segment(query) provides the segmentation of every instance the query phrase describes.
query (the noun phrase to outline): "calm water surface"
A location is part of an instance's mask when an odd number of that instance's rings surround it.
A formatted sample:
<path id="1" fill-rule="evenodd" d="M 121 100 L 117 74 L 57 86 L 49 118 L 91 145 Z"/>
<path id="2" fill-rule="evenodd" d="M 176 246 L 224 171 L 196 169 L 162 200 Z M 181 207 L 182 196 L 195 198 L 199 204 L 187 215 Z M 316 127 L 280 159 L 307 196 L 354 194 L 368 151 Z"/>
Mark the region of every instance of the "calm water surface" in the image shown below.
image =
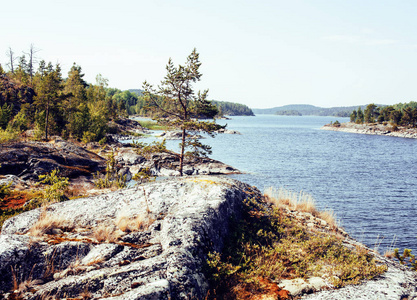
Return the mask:
<path id="1" fill-rule="evenodd" d="M 232 177 L 256 186 L 262 191 L 268 187 L 283 187 L 291 190 L 308 192 L 314 197 L 320 209 L 331 209 L 335 211 L 342 226 L 354 237 L 371 247 L 379 246 L 381 252 L 389 248 L 394 241 L 395 247 L 417 249 L 417 175 L 415 171 L 417 148 L 417 140 L 411 139 L 327 131 L 320 130 L 321 126 L 337 119 L 334 117 L 314 117 L 310 116 L 296 117 L 264 115 L 253 117 L 235 117 L 231 120 L 221 121 L 228 124 L 228 128 L 240 131 L 242 135 L 219 134 L 215 139 L 205 139 L 213 148 L 212 158 L 217 159 L 233 166 L 246 173 Z M 341 122 L 345 122 L 349 119 L 337 118 Z"/>
<path id="2" fill-rule="evenodd" d="M 330 209 L 334 210 L 340 223 L 351 236 L 371 247 L 379 246 L 382 253 L 393 245 L 401 249 L 406 248 L 417 250 L 417 175 L 415 171 L 417 148 L 417 139 L 412 139 L 347 133 L 319 130 L 323 125 L 336 120 L 335 117 L 319 117 L 307 116 L 299 117 L 264 115 L 253 117 L 234 117 L 230 120 L 220 120 L 219 123 L 227 123 L 229 129 L 238 130 L 242 135 L 220 134 L 213 139 L 209 138 L 202 141 L 214 147 L 211 157 L 233 166 L 246 173 L 232 177 L 258 187 L 262 192 L 265 188 L 274 187 L 307 192 L 313 196 L 319 209 Z M 172 149 L 178 151 L 178 141 L 168 141 L 168 146 Z M 347 122 L 348 118 L 337 118 L 341 122 Z"/>

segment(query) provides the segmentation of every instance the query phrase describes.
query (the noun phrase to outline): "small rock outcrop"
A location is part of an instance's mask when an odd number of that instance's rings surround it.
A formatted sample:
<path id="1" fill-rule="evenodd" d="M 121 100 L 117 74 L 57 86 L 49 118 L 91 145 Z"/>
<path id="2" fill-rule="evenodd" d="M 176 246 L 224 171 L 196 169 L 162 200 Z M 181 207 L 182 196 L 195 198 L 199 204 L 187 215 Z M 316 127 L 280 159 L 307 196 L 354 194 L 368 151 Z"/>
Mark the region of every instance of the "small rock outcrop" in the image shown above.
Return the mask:
<path id="1" fill-rule="evenodd" d="M 375 124 L 359 124 L 348 122 L 349 123 L 344 123 L 336 125 L 332 124 L 325 125 L 321 128 L 322 130 L 337 131 L 352 133 L 372 135 L 381 135 L 406 138 L 410 138 L 417 139 L 417 128 L 408 128 L 399 126 L 394 130 L 391 125 Z"/>
<path id="2" fill-rule="evenodd" d="M 99 156 L 94 153 L 76 145 L 58 138 L 55 142 L 36 142 L 32 141 L 8 143 L 0 145 L 0 175 L 6 175 L 10 174 L 18 176 L 23 180 L 37 180 L 39 175 L 49 173 L 55 169 L 59 169 L 61 176 L 72 178 L 85 175 L 89 175 L 94 172 L 101 170 L 105 168 L 105 159 Z"/>
<path id="3" fill-rule="evenodd" d="M 166 131 L 156 135 L 156 137 L 167 140 L 181 140 L 182 138 L 182 131 Z M 192 135 L 188 134 L 188 137 L 191 138 L 195 138 L 199 139 L 204 138 L 200 135 Z"/>
<path id="4" fill-rule="evenodd" d="M 153 153 L 147 158 L 137 154 L 134 148 L 127 147 L 125 148 L 120 148 L 115 155 L 118 165 L 122 168 L 129 168 L 130 174 L 135 174 L 142 170 L 147 169 L 155 176 L 179 176 L 179 156 L 172 153 L 165 152 L 163 153 Z M 216 160 L 204 157 L 196 158 L 187 157 L 184 162 L 183 171 L 184 175 L 217 175 L 238 174 L 241 172 L 233 167 Z"/>
<path id="5" fill-rule="evenodd" d="M 248 196 L 259 197 L 260 192 L 238 181 L 217 177 L 199 176 L 157 181 L 134 188 L 121 190 L 109 194 L 52 204 L 45 209 L 36 209 L 6 220 L 0 236 L 0 291 L 6 299 L 17 295 L 23 299 L 39 299 L 45 295 L 71 298 L 80 297 L 88 293 L 92 298 L 129 299 L 203 299 L 208 291 L 207 279 L 202 270 L 208 251 L 221 251 L 224 239 L 228 232 L 230 217 L 239 215 L 243 200 Z"/>

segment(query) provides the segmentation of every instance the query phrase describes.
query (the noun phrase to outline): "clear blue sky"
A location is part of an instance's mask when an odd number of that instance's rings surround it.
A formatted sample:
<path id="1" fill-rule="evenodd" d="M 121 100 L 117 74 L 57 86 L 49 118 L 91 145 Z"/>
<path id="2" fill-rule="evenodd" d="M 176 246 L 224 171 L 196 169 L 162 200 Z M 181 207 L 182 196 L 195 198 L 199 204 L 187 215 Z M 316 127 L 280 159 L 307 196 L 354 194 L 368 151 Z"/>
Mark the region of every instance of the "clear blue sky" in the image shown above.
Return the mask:
<path id="1" fill-rule="evenodd" d="M 417 100 L 417 1 L 385 0 L 272 0 L 242 1 L 148 0 L 144 1 L 122 0 L 74 0 L 70 1 L 52 0 L 13 0 L 1 4 L 0 51 L 0 62 L 4 66 L 7 61 L 6 51 L 10 46 L 17 56 L 27 50 L 32 42 L 41 51 L 37 54 L 40 59 L 62 64 L 64 77 L 74 61 L 81 66 L 88 81 L 94 83 L 97 73 L 109 79 L 109 86 L 121 89 L 140 88 L 144 80 L 157 85 L 165 74 L 165 66 L 170 56 L 178 64 L 182 64 L 195 46 L 200 54 L 203 78 L 196 88 L 210 90 L 208 98 L 243 103 L 253 108 L 265 108 L 290 104 L 311 104 L 325 107 L 355 105 L 370 103 L 390 104 Z"/>

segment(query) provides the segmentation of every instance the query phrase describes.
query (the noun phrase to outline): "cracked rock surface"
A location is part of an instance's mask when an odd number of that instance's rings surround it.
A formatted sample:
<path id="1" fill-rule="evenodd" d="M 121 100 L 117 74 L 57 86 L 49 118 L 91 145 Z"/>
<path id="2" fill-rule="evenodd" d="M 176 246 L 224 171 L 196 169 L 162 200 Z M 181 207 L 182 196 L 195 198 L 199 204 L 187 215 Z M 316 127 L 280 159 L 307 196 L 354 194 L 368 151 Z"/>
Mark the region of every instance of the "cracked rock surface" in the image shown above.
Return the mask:
<path id="1" fill-rule="evenodd" d="M 246 184 L 228 178 L 208 176 L 195 176 L 162 180 L 132 188 L 120 190 L 107 194 L 52 204 L 46 208 L 28 211 L 5 221 L 0 237 L 0 299 L 47 299 L 51 297 L 71 299 L 188 299 L 205 299 L 209 286 L 203 270 L 208 251 L 220 251 L 227 236 L 231 217 L 239 217 L 242 201 L 248 197 L 260 198 L 260 192 Z M 297 279 L 280 282 L 280 286 L 303 299 L 315 300 L 340 299 L 388 299 L 417 299 L 417 273 L 373 252 L 379 263 L 388 265 L 387 273 L 358 285 L 332 290 L 325 278 L 315 277 L 305 280 Z M 293 216 L 308 228 L 324 232 L 332 230 L 326 222 L 307 213 L 291 212 Z M 347 247 L 356 247 L 359 243 L 351 239 L 344 231 L 337 229 Z M 48 220 L 40 225 L 41 220 Z M 42 226 L 49 228 L 42 231 Z"/>
<path id="2" fill-rule="evenodd" d="M 92 298 L 127 299 L 200 299 L 207 295 L 208 285 L 202 269 L 209 251 L 220 251 L 228 231 L 228 223 L 232 215 L 238 216 L 242 202 L 250 192 L 252 196 L 260 195 L 258 191 L 243 183 L 230 179 L 218 177 L 200 176 L 163 180 L 103 195 L 52 204 L 45 209 L 35 209 L 5 221 L 0 237 L 0 291 L 6 299 L 12 295 L 27 299 L 39 299 L 48 295 L 63 298 L 81 298 L 86 295 Z M 35 236 L 29 229 L 46 216 L 53 216 L 54 220 L 62 220 L 67 226 L 61 226 L 56 222 L 55 228 Z M 137 229 L 132 225 L 136 222 Z"/>

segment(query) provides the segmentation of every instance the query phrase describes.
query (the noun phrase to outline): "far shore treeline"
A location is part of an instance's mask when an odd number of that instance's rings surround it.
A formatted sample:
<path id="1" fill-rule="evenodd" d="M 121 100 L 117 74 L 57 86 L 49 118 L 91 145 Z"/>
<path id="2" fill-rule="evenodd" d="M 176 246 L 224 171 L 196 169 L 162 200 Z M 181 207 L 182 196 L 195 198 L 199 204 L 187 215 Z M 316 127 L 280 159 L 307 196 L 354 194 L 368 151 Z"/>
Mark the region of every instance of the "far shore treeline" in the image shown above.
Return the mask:
<path id="1" fill-rule="evenodd" d="M 31 44 L 30 50 L 27 54 L 16 58 L 13 51 L 9 49 L 8 55 L 10 59 L 6 64 L 0 64 L 0 141 L 8 140 L 21 133 L 30 129 L 35 137 L 48 139 L 50 135 L 58 135 L 65 138 L 70 137 L 80 139 L 84 142 L 105 140 L 106 133 L 115 133 L 117 126 L 112 126 L 112 122 L 122 117 L 133 115 L 152 117 L 152 113 L 147 107 L 146 102 L 141 90 L 123 90 L 108 87 L 108 80 L 99 74 L 94 84 L 85 82 L 81 66 L 74 63 L 64 79 L 60 65 L 40 60 L 35 67 L 36 51 Z M 219 111 L 216 117 L 223 117 L 223 115 L 253 115 L 252 111 L 245 105 L 229 102 L 213 101 Z"/>
<path id="2" fill-rule="evenodd" d="M 358 124 L 367 123 L 373 123 L 378 122 L 386 125 L 389 123 L 392 125 L 398 126 L 413 127 L 413 128 L 417 127 L 417 102 L 413 102 L 406 103 L 401 103 L 393 105 L 387 106 L 378 106 L 374 104 L 370 104 L 362 111 L 361 107 L 358 107 L 358 109 L 353 111 L 350 116 L 350 121 Z"/>

